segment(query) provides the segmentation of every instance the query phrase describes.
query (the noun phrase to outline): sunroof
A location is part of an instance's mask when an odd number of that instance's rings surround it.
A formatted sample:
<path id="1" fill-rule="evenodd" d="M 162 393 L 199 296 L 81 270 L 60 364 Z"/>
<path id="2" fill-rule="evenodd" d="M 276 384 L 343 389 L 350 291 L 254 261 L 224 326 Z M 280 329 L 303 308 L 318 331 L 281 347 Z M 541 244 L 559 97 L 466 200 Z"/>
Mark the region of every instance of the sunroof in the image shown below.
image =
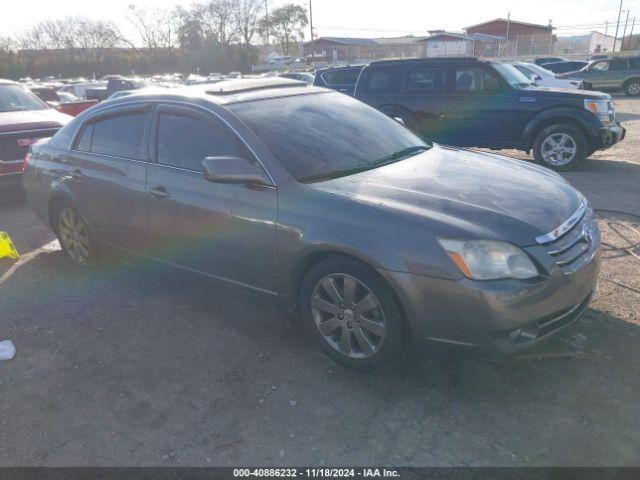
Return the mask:
<path id="1" fill-rule="evenodd" d="M 237 79 L 219 82 L 212 85 L 207 88 L 206 93 L 213 95 L 225 95 L 263 89 L 298 87 L 307 86 L 306 82 L 291 79 L 281 78 L 262 78 L 258 79 Z"/>

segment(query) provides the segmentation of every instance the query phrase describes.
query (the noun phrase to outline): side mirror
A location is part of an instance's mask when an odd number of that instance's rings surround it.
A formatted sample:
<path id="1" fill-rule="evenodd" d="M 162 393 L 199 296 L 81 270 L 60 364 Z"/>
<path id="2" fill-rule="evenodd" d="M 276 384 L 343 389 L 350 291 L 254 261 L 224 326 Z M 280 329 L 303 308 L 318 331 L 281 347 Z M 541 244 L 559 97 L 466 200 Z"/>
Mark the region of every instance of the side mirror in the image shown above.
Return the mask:
<path id="1" fill-rule="evenodd" d="M 205 179 L 211 182 L 218 183 L 242 183 L 246 184 L 271 186 L 272 184 L 270 180 L 262 169 L 252 164 L 248 161 L 242 158 L 233 156 L 222 156 L 218 157 L 207 157 L 202 161 L 204 169 L 203 174 Z"/>

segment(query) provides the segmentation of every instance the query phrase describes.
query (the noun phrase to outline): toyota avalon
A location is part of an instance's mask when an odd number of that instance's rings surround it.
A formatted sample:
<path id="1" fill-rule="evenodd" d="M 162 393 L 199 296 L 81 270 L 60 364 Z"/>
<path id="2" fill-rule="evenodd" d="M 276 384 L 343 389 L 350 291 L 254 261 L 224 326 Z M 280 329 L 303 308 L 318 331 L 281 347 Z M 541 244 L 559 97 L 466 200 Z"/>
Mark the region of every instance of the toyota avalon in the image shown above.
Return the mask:
<path id="1" fill-rule="evenodd" d="M 322 349 L 337 362 L 356 369 L 370 369 L 390 363 L 408 343 L 423 349 L 433 342 L 494 349 L 508 353 L 521 351 L 575 321 L 588 305 L 595 287 L 599 264 L 600 233 L 587 200 L 556 173 L 542 167 L 498 156 L 428 143 L 395 120 L 349 96 L 284 78 L 229 81 L 162 92 L 144 92 L 105 102 L 79 115 L 49 140 L 32 146 L 22 182 L 32 208 L 55 232 L 65 253 L 78 264 L 94 263 L 107 246 L 210 278 L 216 282 L 258 293 L 298 313 Z"/>

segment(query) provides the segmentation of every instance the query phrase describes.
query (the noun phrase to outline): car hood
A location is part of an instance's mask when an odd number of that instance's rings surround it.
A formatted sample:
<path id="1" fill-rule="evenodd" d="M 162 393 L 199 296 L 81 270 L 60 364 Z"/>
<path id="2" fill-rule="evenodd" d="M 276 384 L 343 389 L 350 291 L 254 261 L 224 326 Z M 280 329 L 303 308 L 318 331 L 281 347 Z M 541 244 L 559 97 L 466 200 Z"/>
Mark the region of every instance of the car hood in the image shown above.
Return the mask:
<path id="1" fill-rule="evenodd" d="M 1 112 L 0 113 L 0 133 L 51 128 L 59 128 L 69 122 L 73 118 L 54 109 L 43 109 L 41 110 Z"/>
<path id="2" fill-rule="evenodd" d="M 535 94 L 553 98 L 558 97 L 565 99 L 569 96 L 579 99 L 610 99 L 611 97 L 609 94 L 601 92 L 585 90 L 579 90 L 566 88 L 534 86 L 536 87 L 531 87 L 523 88 L 521 92 L 535 93 Z M 578 80 L 575 78 L 558 76 L 557 78 L 561 80 Z"/>
<path id="3" fill-rule="evenodd" d="M 491 238 L 507 240 L 522 246 L 535 244 L 535 237 L 552 231 L 573 214 L 584 200 L 583 196 L 556 173 L 543 167 L 497 155 L 436 145 L 428 151 L 396 163 L 350 176 L 309 184 L 314 188 L 373 206 L 419 217 L 434 224 L 436 235 L 466 235 L 470 238 Z"/>

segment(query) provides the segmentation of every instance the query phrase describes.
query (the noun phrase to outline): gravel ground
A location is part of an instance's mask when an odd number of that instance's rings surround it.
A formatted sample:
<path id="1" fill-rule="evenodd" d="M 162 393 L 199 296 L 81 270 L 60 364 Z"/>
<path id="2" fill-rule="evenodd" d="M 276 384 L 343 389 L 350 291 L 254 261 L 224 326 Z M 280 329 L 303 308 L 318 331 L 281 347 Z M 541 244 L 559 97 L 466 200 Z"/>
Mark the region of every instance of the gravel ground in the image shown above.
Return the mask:
<path id="1" fill-rule="evenodd" d="M 258 300 L 226 290 L 195 277 L 126 259 L 97 270 L 75 268 L 64 258 L 53 239 L 21 200 L 5 194 L 0 207 L 0 230 L 9 231 L 23 256 L 19 262 L 0 261 L 0 339 L 12 339 L 18 349 L 15 359 L 0 363 L 0 465 L 128 465 L 343 465 L 347 464 L 500 466 L 505 465 L 640 465 L 640 374 L 640 257 L 640 218 L 619 212 L 640 215 L 640 100 L 617 99 L 619 116 L 628 130 L 627 140 L 609 150 L 595 154 L 582 170 L 565 175 L 600 210 L 600 224 L 606 244 L 600 286 L 595 299 L 581 320 L 542 346 L 519 357 L 504 359 L 450 352 L 408 355 L 401 364 L 376 374 L 357 374 L 334 365 L 311 344 L 301 329 Z"/>

